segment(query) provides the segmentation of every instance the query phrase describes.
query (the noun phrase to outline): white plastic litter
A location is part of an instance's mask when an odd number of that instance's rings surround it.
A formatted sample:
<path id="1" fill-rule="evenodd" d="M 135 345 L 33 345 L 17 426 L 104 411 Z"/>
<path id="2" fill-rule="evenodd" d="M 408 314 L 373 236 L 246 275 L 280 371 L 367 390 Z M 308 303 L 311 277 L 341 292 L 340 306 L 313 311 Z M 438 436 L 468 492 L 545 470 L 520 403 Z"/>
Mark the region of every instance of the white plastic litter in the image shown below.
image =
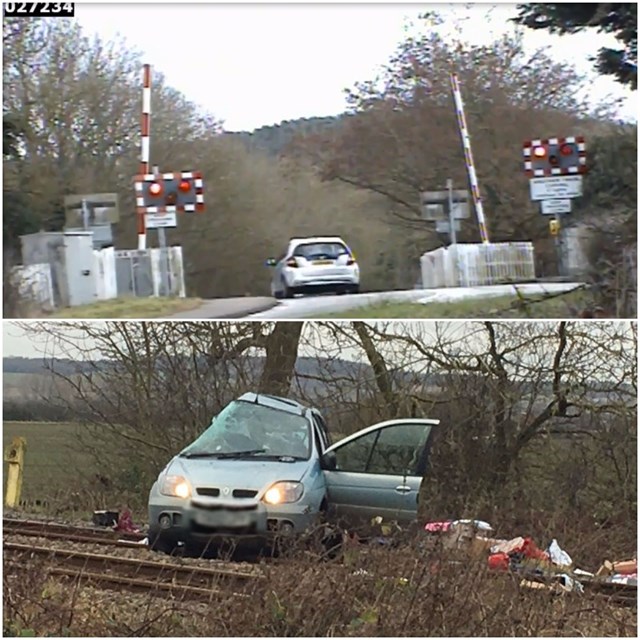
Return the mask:
<path id="1" fill-rule="evenodd" d="M 547 551 L 549 554 L 551 560 L 555 565 L 560 566 L 571 566 L 573 562 L 569 554 L 562 550 L 558 543 L 556 539 L 553 539 Z"/>
<path id="2" fill-rule="evenodd" d="M 484 521 L 478 520 L 464 519 L 456 520 L 451 523 L 451 526 L 455 526 L 459 524 L 463 525 L 466 524 L 473 524 L 474 528 L 481 531 L 493 531 L 493 527 L 488 523 Z"/>
<path id="3" fill-rule="evenodd" d="M 637 586 L 637 575 L 635 574 L 625 575 L 627 574 L 614 574 L 607 579 L 607 582 L 618 584 L 633 585 Z"/>
<path id="4" fill-rule="evenodd" d="M 584 593 L 584 588 L 582 584 L 578 581 L 566 574 L 561 574 L 557 577 L 559 577 L 565 589 L 569 591 L 575 591 L 580 593 Z"/>

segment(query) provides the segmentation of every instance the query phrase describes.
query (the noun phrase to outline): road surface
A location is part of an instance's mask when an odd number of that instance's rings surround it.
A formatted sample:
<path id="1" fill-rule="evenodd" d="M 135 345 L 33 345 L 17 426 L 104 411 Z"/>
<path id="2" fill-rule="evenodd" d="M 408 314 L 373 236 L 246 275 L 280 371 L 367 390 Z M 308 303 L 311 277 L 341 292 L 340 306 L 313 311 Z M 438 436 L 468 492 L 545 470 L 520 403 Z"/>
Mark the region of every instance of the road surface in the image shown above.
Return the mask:
<path id="1" fill-rule="evenodd" d="M 513 285 L 492 285 L 483 287 L 465 288 L 420 289 L 404 291 L 365 293 L 354 295 L 331 295 L 305 296 L 283 301 L 273 308 L 249 315 L 249 319 L 290 319 L 305 318 L 338 313 L 364 306 L 386 302 L 414 303 L 447 302 L 465 299 L 493 297 L 514 294 Z M 525 295 L 548 293 L 556 293 L 572 290 L 584 284 L 575 282 L 573 283 L 532 283 L 516 285 L 518 289 Z"/>

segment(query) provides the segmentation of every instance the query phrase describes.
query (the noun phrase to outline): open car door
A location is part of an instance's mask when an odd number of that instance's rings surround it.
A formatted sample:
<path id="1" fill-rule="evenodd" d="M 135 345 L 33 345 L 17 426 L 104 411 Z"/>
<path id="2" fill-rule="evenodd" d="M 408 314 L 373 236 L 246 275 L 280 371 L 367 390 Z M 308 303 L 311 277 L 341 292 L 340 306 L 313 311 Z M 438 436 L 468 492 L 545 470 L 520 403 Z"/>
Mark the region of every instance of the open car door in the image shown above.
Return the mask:
<path id="1" fill-rule="evenodd" d="M 385 520 L 395 520 L 400 523 L 416 521 L 420 486 L 427 468 L 432 429 L 439 424 L 439 420 L 414 418 L 386 421 L 364 429 L 330 446 L 323 455 L 322 462 L 327 491 L 329 516 L 343 526 L 352 527 L 371 521 L 373 517 L 380 516 Z"/>

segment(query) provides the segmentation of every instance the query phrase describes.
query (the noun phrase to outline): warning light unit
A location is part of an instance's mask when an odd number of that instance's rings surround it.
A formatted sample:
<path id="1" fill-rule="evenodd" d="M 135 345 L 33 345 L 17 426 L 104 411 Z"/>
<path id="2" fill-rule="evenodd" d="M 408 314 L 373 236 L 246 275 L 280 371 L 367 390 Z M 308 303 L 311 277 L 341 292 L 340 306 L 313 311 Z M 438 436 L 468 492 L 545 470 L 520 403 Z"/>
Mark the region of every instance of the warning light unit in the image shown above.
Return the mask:
<path id="1" fill-rule="evenodd" d="M 587 172 L 586 157 L 586 147 L 584 137 L 580 136 L 570 136 L 572 137 L 540 139 L 525 141 L 523 145 L 524 167 L 525 173 L 530 177 L 542 177 L 583 174 Z"/>
<path id="2" fill-rule="evenodd" d="M 204 196 L 202 175 L 198 172 L 175 172 L 156 175 L 152 174 L 139 175 L 135 177 L 136 205 L 138 214 L 162 214 L 167 213 L 204 212 Z"/>

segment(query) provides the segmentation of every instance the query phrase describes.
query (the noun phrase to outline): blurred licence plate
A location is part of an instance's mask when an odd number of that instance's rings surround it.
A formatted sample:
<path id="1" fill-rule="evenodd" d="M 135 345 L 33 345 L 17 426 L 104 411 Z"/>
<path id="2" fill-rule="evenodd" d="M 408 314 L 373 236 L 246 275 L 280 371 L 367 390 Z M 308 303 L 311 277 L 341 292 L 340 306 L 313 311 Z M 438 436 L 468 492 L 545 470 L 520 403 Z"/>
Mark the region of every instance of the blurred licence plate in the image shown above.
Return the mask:
<path id="1" fill-rule="evenodd" d="M 247 512 L 226 510 L 218 510 L 214 511 L 196 511 L 195 518 L 198 524 L 211 527 L 242 527 L 247 526 L 252 522 L 251 513 Z"/>
<path id="2" fill-rule="evenodd" d="M 333 260 L 315 260 L 317 261 L 313 261 L 312 264 L 317 265 L 326 265 L 333 264 Z"/>

